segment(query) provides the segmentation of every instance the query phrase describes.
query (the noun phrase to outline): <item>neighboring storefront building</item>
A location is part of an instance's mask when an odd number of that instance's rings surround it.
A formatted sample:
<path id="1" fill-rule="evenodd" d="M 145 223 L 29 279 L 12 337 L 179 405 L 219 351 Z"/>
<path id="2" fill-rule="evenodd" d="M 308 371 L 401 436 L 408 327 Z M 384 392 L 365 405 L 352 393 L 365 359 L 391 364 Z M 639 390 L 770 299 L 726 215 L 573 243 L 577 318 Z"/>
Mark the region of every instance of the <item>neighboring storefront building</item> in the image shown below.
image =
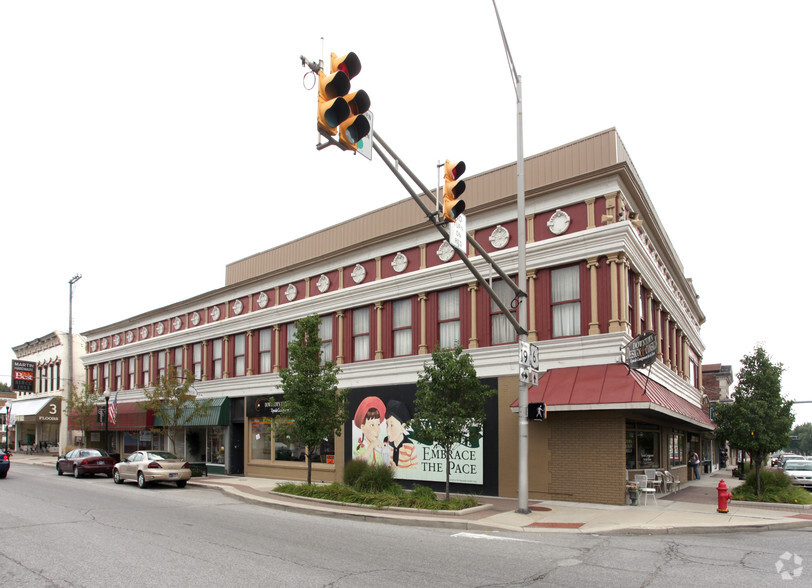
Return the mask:
<path id="1" fill-rule="evenodd" d="M 499 392 L 493 399 L 477 446 L 455 448 L 453 488 L 466 492 L 515 496 L 517 483 L 517 422 L 518 370 L 515 332 L 449 245 L 443 241 L 411 198 L 228 265 L 225 287 L 84 333 L 90 343 L 83 359 L 87 380 L 117 396 L 119 410 L 144 399 L 143 389 L 154 385 L 170 366 L 193 372 L 198 398 L 221 402 L 217 419 L 189 426 L 180 455 L 223 467 L 225 472 L 297 480 L 307 476 L 301 449 L 273 428 L 281 392 L 279 372 L 288 365 L 287 348 L 297 320 L 312 313 L 320 315 L 324 355 L 341 365 L 340 386 L 351 389 L 349 417 L 341 437 L 325 440 L 313 465 L 313 481 L 337 481 L 351 458 L 379 459 L 365 449 L 363 410 L 375 408 L 381 421 L 390 413 L 410 418 L 417 377 L 432 348 L 460 343 L 471 355 L 480 378 Z M 526 249 L 529 339 L 540 346 L 542 377 L 529 396 L 548 405 L 548 420 L 530 423 L 529 497 L 623 504 L 626 477 L 645 468 L 667 469 L 686 479 L 686 454 L 709 438 L 713 428 L 702 400 L 700 369 L 704 347 L 698 331 L 705 319 L 692 286 L 617 133 L 612 129 L 525 159 Z M 510 165 L 466 178 L 467 230 L 509 276 L 517 276 L 516 165 Z M 412 442 L 398 452 L 398 477 L 406 482 L 438 483 L 436 450 Z M 620 364 L 622 348 L 645 330 L 656 333 L 657 358 L 651 369 L 630 372 Z M 494 277 L 492 287 L 508 306 L 514 295 L 509 287 Z M 145 424 L 137 443 L 161 445 Z M 487 276 L 484 260 L 471 248 L 469 258 Z M 381 450 L 380 460 L 395 455 Z"/>
<path id="2" fill-rule="evenodd" d="M 85 380 L 80 358 L 85 352 L 85 338 L 74 333 L 71 346 L 68 332 L 56 331 L 47 335 L 14 347 L 13 350 L 17 359 L 27 364 L 32 364 L 32 379 L 29 386 L 17 390 L 17 399 L 10 402 L 11 410 L 9 444 L 19 450 L 58 453 L 63 453 L 71 443 L 67 420 L 63 411 L 64 403 L 71 388 L 68 374 L 69 354 L 73 354 L 74 376 L 73 385 L 78 389 L 82 388 Z"/>

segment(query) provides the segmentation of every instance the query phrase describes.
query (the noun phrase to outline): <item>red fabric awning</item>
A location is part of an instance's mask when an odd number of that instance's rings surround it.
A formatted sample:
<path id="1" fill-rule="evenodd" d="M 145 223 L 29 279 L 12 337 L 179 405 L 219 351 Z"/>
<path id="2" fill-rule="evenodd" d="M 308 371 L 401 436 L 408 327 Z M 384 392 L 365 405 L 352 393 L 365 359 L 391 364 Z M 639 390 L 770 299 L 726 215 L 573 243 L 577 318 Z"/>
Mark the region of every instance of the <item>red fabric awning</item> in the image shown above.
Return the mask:
<path id="1" fill-rule="evenodd" d="M 117 405 L 117 414 L 116 423 L 110 422 L 107 430 L 114 431 L 150 430 L 153 426 L 154 418 L 154 413 L 143 408 L 137 403 L 123 403 L 119 402 Z M 94 422 L 89 430 L 94 431 L 105 431 L 105 426 L 103 422 Z M 78 427 L 74 419 L 69 417 L 68 425 L 69 429 L 77 429 Z M 104 405 L 100 405 L 100 412 L 104 412 Z"/>
<path id="2" fill-rule="evenodd" d="M 543 375 L 538 385 L 528 390 L 528 402 L 545 402 L 549 410 L 597 410 L 620 409 L 648 409 L 688 421 L 703 428 L 714 429 L 715 425 L 702 409 L 651 379 L 646 384 L 646 375 L 633 370 L 629 373 L 628 368 L 621 364 L 611 364 L 565 368 L 550 369 Z M 511 407 L 518 407 L 518 399 Z"/>

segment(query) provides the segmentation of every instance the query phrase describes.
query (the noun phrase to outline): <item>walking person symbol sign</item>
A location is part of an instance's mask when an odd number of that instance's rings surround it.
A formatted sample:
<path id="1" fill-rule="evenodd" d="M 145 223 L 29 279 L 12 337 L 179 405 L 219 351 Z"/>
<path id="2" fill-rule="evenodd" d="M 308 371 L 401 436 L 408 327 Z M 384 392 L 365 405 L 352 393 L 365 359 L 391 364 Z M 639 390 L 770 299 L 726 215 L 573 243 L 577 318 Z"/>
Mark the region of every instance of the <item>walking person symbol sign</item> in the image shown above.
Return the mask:
<path id="1" fill-rule="evenodd" d="M 528 419 L 534 421 L 544 421 L 546 418 L 546 405 L 543 401 L 539 403 L 528 403 Z"/>

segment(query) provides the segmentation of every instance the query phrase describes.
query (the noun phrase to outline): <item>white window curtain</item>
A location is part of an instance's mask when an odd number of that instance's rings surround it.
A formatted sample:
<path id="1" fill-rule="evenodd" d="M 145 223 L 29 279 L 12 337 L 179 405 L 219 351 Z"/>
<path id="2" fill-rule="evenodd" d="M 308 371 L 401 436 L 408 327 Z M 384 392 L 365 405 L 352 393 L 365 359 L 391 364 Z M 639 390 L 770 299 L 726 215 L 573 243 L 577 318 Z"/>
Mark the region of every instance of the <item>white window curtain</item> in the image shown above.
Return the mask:
<path id="1" fill-rule="evenodd" d="M 515 330 L 506 316 L 501 311 L 495 302 L 491 299 L 491 344 L 500 344 L 514 342 L 517 340 L 517 335 Z M 511 287 L 502 280 L 492 282 L 492 288 L 504 305 L 510 310 L 511 302 L 515 296 Z"/>
<path id="2" fill-rule="evenodd" d="M 353 321 L 354 361 L 368 360 L 370 356 L 369 337 L 370 323 L 369 308 L 357 309 L 353 311 Z"/>
<path id="3" fill-rule="evenodd" d="M 245 334 L 241 333 L 234 336 L 234 376 L 241 376 L 245 375 Z"/>
<path id="4" fill-rule="evenodd" d="M 323 364 L 327 361 L 332 361 L 332 350 L 333 326 L 332 315 L 321 317 L 319 328 L 319 336 L 322 341 L 321 348 L 321 363 Z"/>
<path id="5" fill-rule="evenodd" d="M 180 380 L 185 379 L 185 375 L 183 367 L 183 347 L 178 347 L 174 349 L 174 361 L 175 371 L 176 377 Z"/>
<path id="6" fill-rule="evenodd" d="M 393 302 L 394 356 L 410 355 L 412 351 L 412 331 L 411 326 L 412 324 L 411 299 L 406 299 Z"/>
<path id="7" fill-rule="evenodd" d="M 571 266 L 564 268 L 556 269 L 551 272 L 553 313 L 553 337 L 560 337 L 580 335 L 580 300 L 579 266 Z"/>
<path id="8" fill-rule="evenodd" d="M 457 289 L 440 292 L 438 298 L 438 315 L 440 323 L 440 346 L 443 348 L 454 348 L 460 341 L 460 307 L 459 292 Z"/>
<path id="9" fill-rule="evenodd" d="M 212 376 L 214 379 L 218 379 L 222 378 L 222 347 L 223 341 L 219 338 L 212 340 L 211 347 L 213 372 Z"/>
<path id="10" fill-rule="evenodd" d="M 202 343 L 197 343 L 193 345 L 193 366 L 194 376 L 197 381 L 202 378 Z"/>
<path id="11" fill-rule="evenodd" d="M 259 331 L 259 349 L 260 369 L 260 373 L 270 373 L 272 368 L 271 359 L 271 329 L 263 329 Z"/>
<path id="12" fill-rule="evenodd" d="M 136 362 L 136 358 L 131 356 L 128 360 L 128 372 L 127 377 L 129 390 L 135 389 Z"/>

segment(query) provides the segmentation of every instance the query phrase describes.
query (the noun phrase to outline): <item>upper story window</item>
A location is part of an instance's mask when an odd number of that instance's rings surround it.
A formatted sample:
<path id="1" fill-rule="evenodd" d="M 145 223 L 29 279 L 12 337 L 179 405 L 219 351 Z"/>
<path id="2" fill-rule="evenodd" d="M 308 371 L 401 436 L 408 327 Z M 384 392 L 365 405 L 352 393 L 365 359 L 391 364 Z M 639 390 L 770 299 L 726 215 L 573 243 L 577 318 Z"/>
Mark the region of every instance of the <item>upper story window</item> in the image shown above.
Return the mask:
<path id="1" fill-rule="evenodd" d="M 353 361 L 361 361 L 370 359 L 370 314 L 369 307 L 354 309 L 352 315 L 353 358 Z"/>
<path id="2" fill-rule="evenodd" d="M 580 283 L 580 269 L 578 265 L 551 270 L 552 300 L 552 337 L 576 336 L 581 334 L 580 326 L 581 322 Z"/>
<path id="3" fill-rule="evenodd" d="M 135 389 L 136 367 L 136 359 L 134 356 L 127 359 L 128 364 L 127 373 L 127 389 L 131 390 Z"/>
<path id="4" fill-rule="evenodd" d="M 393 316 L 392 320 L 393 336 L 393 352 L 394 356 L 412 355 L 412 303 L 411 299 L 404 299 L 393 302 Z"/>
<path id="5" fill-rule="evenodd" d="M 272 328 L 266 328 L 259 331 L 259 373 L 271 373 L 272 369 L 271 342 L 272 340 Z"/>
<path id="6" fill-rule="evenodd" d="M 441 291 L 438 296 L 439 343 L 442 348 L 454 348 L 461 342 L 460 327 L 460 297 L 458 289 Z"/>
<path id="7" fill-rule="evenodd" d="M 234 357 L 234 365 L 233 376 L 245 376 L 245 370 L 246 337 L 245 333 L 240 333 L 233 336 L 233 343 L 234 349 L 233 353 Z"/>
<path id="8" fill-rule="evenodd" d="M 495 345 L 515 342 L 518 338 L 516 330 L 492 299 L 490 303 L 491 323 L 491 344 Z M 492 288 L 496 294 L 505 306 L 510 309 L 512 300 L 516 297 L 513 290 L 509 285 L 502 280 L 492 282 Z M 515 318 L 516 312 L 512 312 Z"/>
<path id="9" fill-rule="evenodd" d="M 202 367 L 202 343 L 195 343 L 192 348 L 192 370 L 194 375 L 194 379 L 198 380 L 202 379 L 203 372 Z"/>
<path id="10" fill-rule="evenodd" d="M 176 347 L 173 351 L 173 363 L 175 370 L 175 375 L 178 380 L 185 380 L 185 376 L 183 362 L 183 347 Z"/>
<path id="11" fill-rule="evenodd" d="M 145 354 L 141 356 L 141 385 L 144 389 L 151 385 L 150 374 L 150 354 Z"/>
<path id="12" fill-rule="evenodd" d="M 333 357 L 333 324 L 332 315 L 328 315 L 320 318 L 319 331 L 319 337 L 322 341 L 321 346 L 321 363 L 323 364 L 328 361 L 332 361 Z"/>
<path id="13" fill-rule="evenodd" d="M 217 338 L 210 341 L 212 371 L 211 378 L 214 379 L 218 379 L 222 378 L 223 364 L 222 365 L 223 355 L 223 338 Z"/>
<path id="14" fill-rule="evenodd" d="M 166 377 L 166 353 L 162 351 L 157 354 L 158 374 L 157 374 L 159 382 Z"/>
<path id="15" fill-rule="evenodd" d="M 115 362 L 114 386 L 116 391 L 120 390 L 122 385 L 122 380 L 123 360 L 120 359 Z"/>
<path id="16" fill-rule="evenodd" d="M 103 377 L 102 386 L 100 391 L 103 392 L 110 389 L 110 363 L 105 362 L 102 369 L 103 373 Z"/>

